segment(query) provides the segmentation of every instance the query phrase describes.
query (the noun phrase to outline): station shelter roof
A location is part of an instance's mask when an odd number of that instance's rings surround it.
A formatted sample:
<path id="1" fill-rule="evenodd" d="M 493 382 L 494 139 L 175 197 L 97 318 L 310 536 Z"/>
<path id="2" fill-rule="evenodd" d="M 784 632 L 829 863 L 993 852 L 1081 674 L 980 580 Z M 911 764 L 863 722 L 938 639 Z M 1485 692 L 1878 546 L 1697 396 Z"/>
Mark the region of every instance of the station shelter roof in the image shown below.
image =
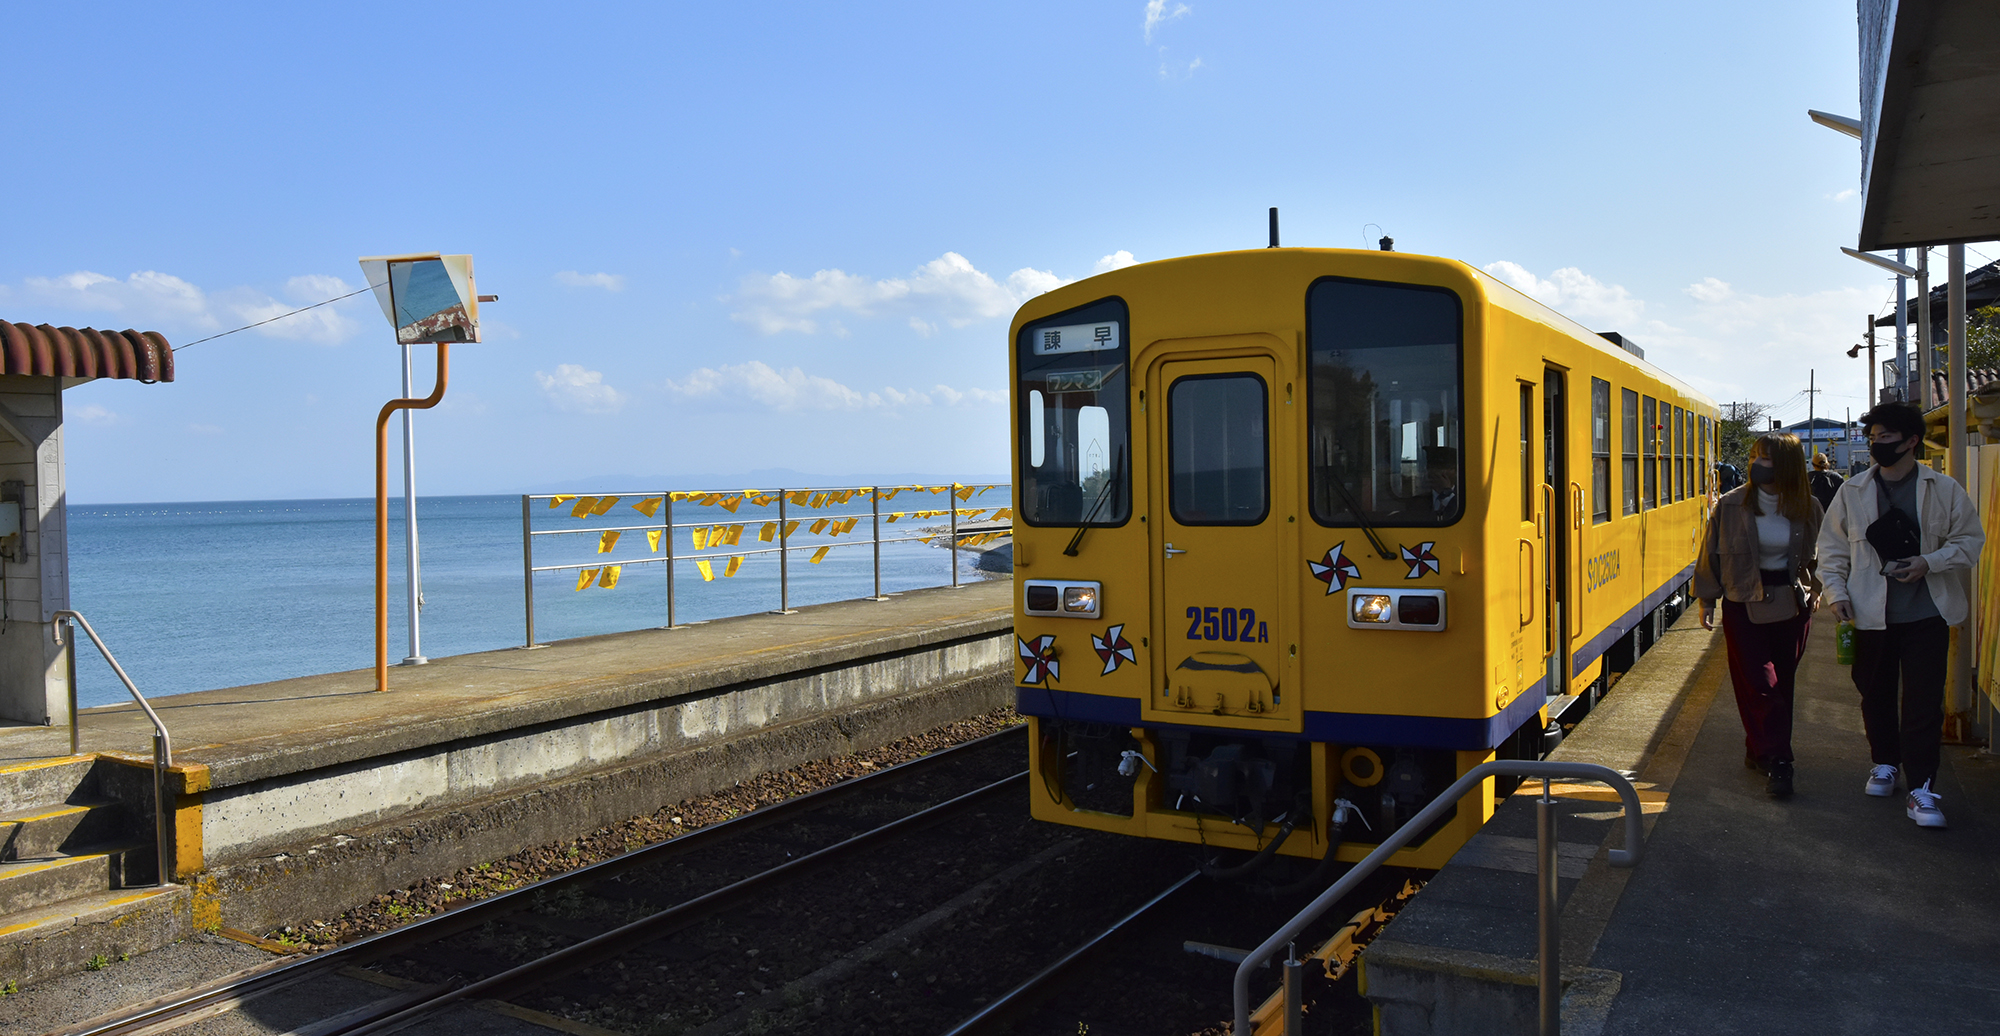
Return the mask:
<path id="1" fill-rule="evenodd" d="M 1863 212 L 1858 247 L 1867 250 L 2000 239 L 2000 129 L 2000 5 L 1990 0 L 1928 0 L 1918 3 L 1889 0 L 1857 0 L 1860 33 Z"/>
<path id="2" fill-rule="evenodd" d="M 25 375 L 84 379 L 107 378 L 136 380 L 147 383 L 174 381 L 174 351 L 165 337 L 156 331 L 106 331 L 0 321 L 0 375 Z"/>

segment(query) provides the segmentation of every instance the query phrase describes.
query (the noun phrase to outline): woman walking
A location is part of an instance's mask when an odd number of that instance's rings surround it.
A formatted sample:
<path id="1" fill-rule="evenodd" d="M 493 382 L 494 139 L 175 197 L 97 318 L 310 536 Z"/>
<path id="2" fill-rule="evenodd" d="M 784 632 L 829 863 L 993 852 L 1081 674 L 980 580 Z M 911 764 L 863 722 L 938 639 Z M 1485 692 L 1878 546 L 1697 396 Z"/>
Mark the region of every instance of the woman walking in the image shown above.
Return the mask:
<path id="1" fill-rule="evenodd" d="M 1729 670 L 1746 738 L 1746 766 L 1764 772 L 1770 796 L 1782 798 L 1793 792 L 1794 766 L 1792 743 L 1794 680 L 1809 630 L 1810 613 L 1817 601 L 1816 548 L 1823 510 L 1809 490 L 1804 453 L 1796 435 L 1774 431 L 1759 438 L 1749 452 L 1749 483 L 1725 494 L 1712 509 L 1692 580 L 1704 629 L 1713 629 L 1715 602 L 1720 598 Z"/>

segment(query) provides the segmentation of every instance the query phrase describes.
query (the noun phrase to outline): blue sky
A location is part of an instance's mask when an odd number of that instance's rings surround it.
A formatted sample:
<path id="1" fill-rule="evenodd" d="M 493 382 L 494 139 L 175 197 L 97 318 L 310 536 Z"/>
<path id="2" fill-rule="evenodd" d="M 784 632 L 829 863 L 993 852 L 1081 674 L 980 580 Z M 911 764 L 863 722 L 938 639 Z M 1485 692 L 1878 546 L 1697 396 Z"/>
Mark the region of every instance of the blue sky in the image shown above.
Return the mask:
<path id="1" fill-rule="evenodd" d="M 162 331 L 179 344 L 361 287 L 356 256 L 431 249 L 475 255 L 487 342 L 456 348 L 447 403 L 419 418 L 420 492 L 505 493 L 615 475 L 683 478 L 766 469 L 988 476 L 1006 471 L 1005 327 L 1023 299 L 1109 265 L 1264 244 L 1266 207 L 1281 207 L 1285 244 L 1360 247 L 1385 229 L 1402 250 L 1449 256 L 1491 269 L 1594 328 L 1629 332 L 1658 362 L 1719 398 L 1781 402 L 1802 419 L 1807 368 L 1818 368 L 1821 408 L 1861 407 L 1866 372 L 1843 353 L 1894 283 L 1836 251 L 1856 234 L 1858 145 L 1806 120 L 1807 107 L 1855 114 L 1856 38 L 1851 2 L 1430 4 L 1071 1 L 1062 3 L 795 5 L 8 5 L 0 14 L 9 47 L 0 320 Z M 94 383 L 66 394 L 73 502 L 360 496 L 372 492 L 372 417 L 399 388 L 398 348 L 366 295 L 180 352 L 176 384 Z"/>

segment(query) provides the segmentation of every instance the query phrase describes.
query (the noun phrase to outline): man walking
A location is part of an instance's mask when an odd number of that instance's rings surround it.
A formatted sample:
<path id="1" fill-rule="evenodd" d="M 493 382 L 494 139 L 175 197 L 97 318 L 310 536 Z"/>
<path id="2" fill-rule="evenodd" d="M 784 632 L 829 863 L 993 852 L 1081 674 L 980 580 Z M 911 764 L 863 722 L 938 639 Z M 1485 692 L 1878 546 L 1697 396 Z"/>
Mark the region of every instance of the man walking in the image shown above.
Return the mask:
<path id="1" fill-rule="evenodd" d="M 1922 827 L 1946 827 L 1933 784 L 1939 765 L 1949 628 L 1966 621 L 1969 578 L 1985 540 L 1971 499 L 1957 482 L 1917 463 L 1925 423 L 1919 410 L 1905 403 L 1884 403 L 1861 416 L 1876 465 L 1841 485 L 1826 513 L 1819 540 L 1820 573 L 1837 620 L 1856 624 L 1853 678 L 1858 691 L 1873 766 L 1863 789 L 1878 798 L 1894 795 L 1899 769 L 1907 789 L 1906 815 Z"/>
<path id="2" fill-rule="evenodd" d="M 1815 452 L 1811 458 L 1812 471 L 1809 478 L 1810 493 L 1819 501 L 1823 510 L 1829 508 L 1833 497 L 1844 481 L 1843 477 L 1831 469 L 1827 455 L 1822 452 Z"/>

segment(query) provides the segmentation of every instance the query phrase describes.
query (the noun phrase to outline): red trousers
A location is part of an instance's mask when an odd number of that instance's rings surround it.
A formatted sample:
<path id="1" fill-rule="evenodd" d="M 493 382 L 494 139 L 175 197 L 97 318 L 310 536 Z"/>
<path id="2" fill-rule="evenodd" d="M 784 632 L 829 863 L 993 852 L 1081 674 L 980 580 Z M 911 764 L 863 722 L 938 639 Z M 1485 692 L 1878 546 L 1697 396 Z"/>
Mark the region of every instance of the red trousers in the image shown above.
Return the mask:
<path id="1" fill-rule="evenodd" d="M 1810 613 L 1802 611 L 1792 619 L 1760 625 L 1749 620 L 1744 604 L 1723 599 L 1721 606 L 1729 670 L 1749 755 L 1761 762 L 1793 761 L 1792 738 L 1795 677 L 1810 628 Z"/>

